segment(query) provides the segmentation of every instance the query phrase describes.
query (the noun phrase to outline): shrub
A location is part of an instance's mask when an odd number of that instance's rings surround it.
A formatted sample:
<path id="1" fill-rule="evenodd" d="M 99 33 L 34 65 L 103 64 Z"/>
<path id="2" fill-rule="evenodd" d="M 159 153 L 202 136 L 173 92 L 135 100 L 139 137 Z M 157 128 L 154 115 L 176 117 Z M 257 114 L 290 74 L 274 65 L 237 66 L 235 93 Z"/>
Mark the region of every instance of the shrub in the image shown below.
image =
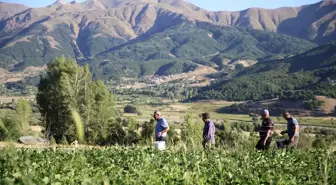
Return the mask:
<path id="1" fill-rule="evenodd" d="M 136 107 L 132 105 L 126 105 L 124 108 L 124 112 L 127 113 L 137 113 L 138 112 Z"/>

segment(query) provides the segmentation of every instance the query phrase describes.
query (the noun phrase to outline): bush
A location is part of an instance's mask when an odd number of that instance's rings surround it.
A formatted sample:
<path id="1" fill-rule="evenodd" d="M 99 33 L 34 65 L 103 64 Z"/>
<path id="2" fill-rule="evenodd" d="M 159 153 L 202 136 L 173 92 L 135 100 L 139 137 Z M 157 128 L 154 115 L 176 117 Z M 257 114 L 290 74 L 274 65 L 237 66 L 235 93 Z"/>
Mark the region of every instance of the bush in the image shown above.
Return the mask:
<path id="1" fill-rule="evenodd" d="M 244 69 L 245 68 L 244 65 L 239 63 L 239 65 L 238 63 L 235 67 L 236 70 Z"/>
<path id="2" fill-rule="evenodd" d="M 7 140 L 17 140 L 20 136 L 20 125 L 15 121 L 10 118 L 2 118 L 4 119 L 0 119 L 0 141 Z"/>
<path id="3" fill-rule="evenodd" d="M 137 113 L 138 112 L 136 107 L 132 105 L 126 105 L 124 108 L 124 112 L 127 113 Z"/>
<path id="4" fill-rule="evenodd" d="M 310 110 L 312 110 L 318 108 L 323 105 L 323 102 L 319 100 L 314 99 L 312 100 L 306 101 L 304 105 L 305 107 L 306 108 Z"/>
<path id="5" fill-rule="evenodd" d="M 54 137 L 52 136 L 50 140 L 50 145 L 56 145 L 56 141 Z"/>

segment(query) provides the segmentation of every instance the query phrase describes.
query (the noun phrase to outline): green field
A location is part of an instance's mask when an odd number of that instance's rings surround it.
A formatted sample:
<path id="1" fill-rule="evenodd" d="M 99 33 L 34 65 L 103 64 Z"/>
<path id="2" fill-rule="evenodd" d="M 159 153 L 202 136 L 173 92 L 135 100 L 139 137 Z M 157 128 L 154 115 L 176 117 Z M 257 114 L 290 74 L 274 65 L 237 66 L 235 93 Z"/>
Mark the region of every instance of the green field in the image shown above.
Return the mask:
<path id="1" fill-rule="evenodd" d="M 5 148 L 0 154 L 0 184 L 115 184 L 228 184 L 282 184 L 286 185 L 293 184 L 334 184 L 336 180 L 336 152 L 312 150 L 306 151 L 281 151 L 259 152 L 247 149 L 241 150 L 234 150 L 215 149 L 205 152 L 199 149 L 185 149 L 171 148 L 165 151 L 158 151 L 152 148 L 130 147 L 113 147 L 115 148 L 95 149 L 88 150 L 84 149 L 48 149 L 42 150 Z"/>

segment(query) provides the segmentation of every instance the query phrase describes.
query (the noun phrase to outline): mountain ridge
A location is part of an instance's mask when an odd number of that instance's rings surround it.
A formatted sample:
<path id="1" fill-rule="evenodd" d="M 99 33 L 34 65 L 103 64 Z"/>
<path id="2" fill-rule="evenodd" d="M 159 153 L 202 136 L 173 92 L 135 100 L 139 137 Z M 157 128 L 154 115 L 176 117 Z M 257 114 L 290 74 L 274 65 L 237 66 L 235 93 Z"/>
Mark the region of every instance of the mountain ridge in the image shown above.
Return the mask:
<path id="1" fill-rule="evenodd" d="M 319 44 L 327 42 L 336 38 L 334 25 L 336 14 L 336 1 L 323 1 L 315 4 L 292 8 L 281 8 L 273 10 L 254 8 L 233 12 L 226 12 L 222 11 L 214 12 L 207 11 L 192 4 L 181 0 L 107 0 L 88 0 L 81 3 L 66 3 L 59 1 L 50 6 L 41 8 L 31 8 L 24 6 L 5 3 L 0 3 L 0 54 L 7 69 L 14 69 L 24 65 L 43 65 L 57 56 L 63 55 L 76 58 L 80 60 L 93 58 L 101 53 L 136 40 L 136 38 L 149 36 L 185 22 L 206 22 L 216 26 L 228 26 L 233 28 L 244 27 L 272 32 L 276 32 L 306 39 Z"/>

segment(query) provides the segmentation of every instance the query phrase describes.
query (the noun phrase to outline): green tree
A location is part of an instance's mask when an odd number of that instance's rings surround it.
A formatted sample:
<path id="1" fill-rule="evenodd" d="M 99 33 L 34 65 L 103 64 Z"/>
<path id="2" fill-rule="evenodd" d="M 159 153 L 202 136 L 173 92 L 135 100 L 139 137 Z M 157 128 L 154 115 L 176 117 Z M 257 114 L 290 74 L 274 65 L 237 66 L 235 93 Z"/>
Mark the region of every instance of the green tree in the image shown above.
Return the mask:
<path id="1" fill-rule="evenodd" d="M 132 105 L 126 105 L 124 108 L 124 112 L 127 113 L 137 113 L 138 112 L 136 107 Z"/>
<path id="2" fill-rule="evenodd" d="M 41 78 L 36 99 L 39 106 L 40 112 L 45 119 L 46 136 L 48 137 L 52 136 L 59 142 L 64 135 L 69 141 L 76 139 L 76 133 L 74 121 L 71 114 L 71 110 L 76 110 L 81 115 L 85 130 L 85 138 L 87 142 L 94 143 L 101 139 L 100 137 L 108 136 L 106 135 L 110 121 L 115 117 L 114 100 L 113 95 L 108 91 L 106 87 L 101 81 L 93 82 L 88 66 L 79 66 L 74 59 L 63 58 L 56 58 L 53 62 L 48 64 L 46 75 Z"/>
<path id="3" fill-rule="evenodd" d="M 17 117 L 17 121 L 20 127 L 21 132 L 22 134 L 28 131 L 29 129 L 29 124 L 31 119 L 32 111 L 29 102 L 23 99 L 21 99 L 17 102 L 16 109 Z"/>
<path id="4" fill-rule="evenodd" d="M 102 81 L 98 81 L 91 84 L 91 97 L 90 102 L 86 108 L 87 110 L 83 110 L 84 113 L 86 113 L 85 126 L 86 124 L 86 136 L 89 143 L 96 143 L 103 139 L 107 139 L 108 135 L 108 131 L 110 124 L 114 121 L 117 114 L 116 109 L 115 111 L 114 97 L 108 90 Z"/>

